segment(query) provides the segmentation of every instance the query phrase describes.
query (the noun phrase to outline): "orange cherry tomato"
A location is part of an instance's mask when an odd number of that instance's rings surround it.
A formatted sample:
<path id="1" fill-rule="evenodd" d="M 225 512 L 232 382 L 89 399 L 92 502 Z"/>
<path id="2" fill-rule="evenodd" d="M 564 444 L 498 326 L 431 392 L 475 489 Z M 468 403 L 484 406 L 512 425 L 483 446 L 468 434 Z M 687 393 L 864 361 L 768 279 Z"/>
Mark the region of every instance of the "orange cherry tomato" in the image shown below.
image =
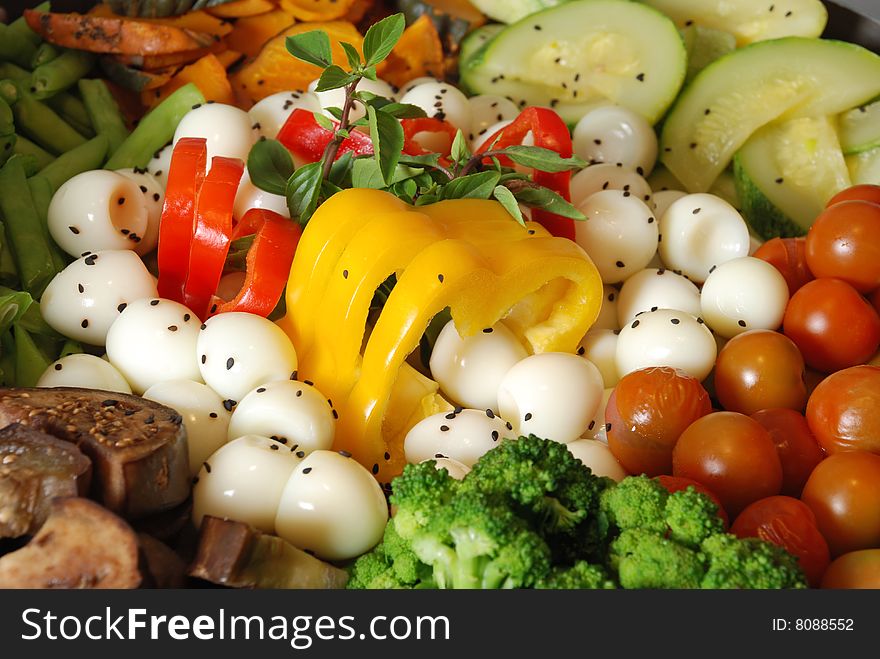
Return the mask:
<path id="1" fill-rule="evenodd" d="M 807 263 L 811 271 L 817 278 L 834 277 L 847 282 L 862 294 L 869 293 L 880 287 L 880 203 L 854 200 L 841 202 L 829 207 L 817 217 L 806 238 L 806 251 Z"/>
<path id="2" fill-rule="evenodd" d="M 753 255 L 773 265 L 783 276 L 789 288 L 789 294 L 793 295 L 801 287 L 814 278 L 807 265 L 806 254 L 806 239 L 802 237 L 788 238 L 781 238 L 777 237 L 767 241 L 758 248 Z"/>
<path id="3" fill-rule="evenodd" d="M 844 554 L 835 559 L 829 566 L 822 580 L 821 587 L 825 589 L 880 589 L 880 549 L 867 549 Z"/>
<path id="4" fill-rule="evenodd" d="M 826 207 L 827 208 L 844 201 L 855 200 L 869 201 L 875 203 L 880 203 L 880 185 L 864 184 L 859 184 L 843 190 L 830 199 Z"/>
<path id="5" fill-rule="evenodd" d="M 821 382 L 811 395 L 807 405 L 806 419 L 812 432 L 821 446 L 829 453 L 852 450 L 863 450 L 880 455 L 880 366 L 857 366 L 834 373 Z"/>
<path id="6" fill-rule="evenodd" d="M 773 408 L 752 413 L 751 417 L 767 429 L 780 457 L 783 473 L 783 481 L 782 494 L 794 497 L 800 497 L 804 486 L 813 470 L 825 457 L 825 453 L 811 431 L 804 416 L 796 411 L 784 408 Z"/>

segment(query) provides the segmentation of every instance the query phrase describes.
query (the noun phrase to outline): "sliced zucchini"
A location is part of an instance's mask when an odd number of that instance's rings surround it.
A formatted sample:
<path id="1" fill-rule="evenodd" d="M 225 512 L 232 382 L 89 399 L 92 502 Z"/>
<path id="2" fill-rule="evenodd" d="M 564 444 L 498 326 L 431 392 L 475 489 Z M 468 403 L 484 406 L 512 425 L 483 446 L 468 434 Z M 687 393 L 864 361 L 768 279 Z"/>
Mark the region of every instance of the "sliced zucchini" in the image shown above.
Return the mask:
<path id="1" fill-rule="evenodd" d="M 712 194 L 725 200 L 735 208 L 740 211 L 741 206 L 736 187 L 735 177 L 731 170 L 726 170 L 721 173 L 713 184 L 709 191 Z"/>
<path id="2" fill-rule="evenodd" d="M 567 0 L 469 0 L 473 5 L 489 18 L 505 23 L 512 23 L 549 7 L 558 5 Z"/>
<path id="3" fill-rule="evenodd" d="M 869 101 L 880 94 L 880 56 L 856 45 L 832 40 L 792 37 L 784 39 L 760 42 L 735 51 L 705 68 L 683 92 L 665 120 L 661 138 L 661 161 L 692 193 L 709 190 L 717 175 L 728 166 L 734 154 L 757 129 L 780 117 L 791 118 L 836 114 Z"/>
<path id="4" fill-rule="evenodd" d="M 735 36 L 738 44 L 743 45 L 759 41 L 791 36 L 816 37 L 821 35 L 828 21 L 828 11 L 820 0 L 640 0 L 670 16 L 680 26 L 697 25 L 731 33 Z"/>
<path id="5" fill-rule="evenodd" d="M 533 14 L 505 28 L 461 65 L 461 81 L 470 93 L 506 95 L 519 105 L 540 105 L 553 107 L 567 122 L 575 122 L 599 101 L 609 100 L 641 113 L 653 124 L 661 117 L 677 95 L 685 77 L 687 56 L 681 37 L 672 22 L 660 13 L 644 5 L 618 0 L 577 0 Z"/>
<path id="6" fill-rule="evenodd" d="M 749 139 L 734 159 L 736 188 L 741 204 L 743 214 L 757 234 L 767 239 L 778 235 L 788 237 L 804 234 L 832 196 L 852 183 L 837 136 L 833 121 L 826 117 L 816 118 L 800 118 L 764 127 Z"/>
<path id="7" fill-rule="evenodd" d="M 684 187 L 678 179 L 667 169 L 661 165 L 656 165 L 647 180 L 652 192 L 657 192 L 669 190 L 684 190 Z"/>
<path id="8" fill-rule="evenodd" d="M 683 27 L 680 31 L 687 50 L 688 58 L 687 74 L 686 78 L 689 83 L 697 74 L 714 61 L 736 49 L 736 39 L 731 33 L 696 25 Z"/>
<path id="9" fill-rule="evenodd" d="M 880 100 L 870 104 L 860 106 L 842 114 L 839 119 L 839 134 L 841 145 L 845 154 L 854 154 L 880 147 Z"/>
<path id="10" fill-rule="evenodd" d="M 459 61 L 463 63 L 467 60 L 478 50 L 499 33 L 505 26 L 499 23 L 490 23 L 479 27 L 470 32 L 461 42 L 459 50 Z"/>
<path id="11" fill-rule="evenodd" d="M 846 157 L 847 166 L 850 174 L 851 180 L 854 185 L 863 184 L 869 184 L 880 185 L 880 147 L 852 155 Z"/>

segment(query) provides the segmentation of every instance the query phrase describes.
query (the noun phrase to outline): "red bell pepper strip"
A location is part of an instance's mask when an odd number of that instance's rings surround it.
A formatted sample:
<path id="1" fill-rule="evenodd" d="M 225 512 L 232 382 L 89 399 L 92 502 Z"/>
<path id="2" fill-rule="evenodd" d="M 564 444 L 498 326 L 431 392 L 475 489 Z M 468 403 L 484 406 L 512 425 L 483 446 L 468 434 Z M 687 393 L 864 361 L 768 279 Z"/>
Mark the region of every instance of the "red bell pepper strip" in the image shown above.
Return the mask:
<path id="1" fill-rule="evenodd" d="M 305 163 L 317 162 L 321 159 L 328 144 L 333 138 L 333 133 L 318 124 L 312 112 L 302 109 L 295 109 L 278 132 L 277 138 L 296 158 Z M 352 152 L 353 156 L 364 155 L 369 155 L 373 153 L 372 141 L 368 135 L 357 130 L 352 130 L 349 137 L 343 140 L 337 153 L 337 158 L 347 152 Z"/>
<path id="2" fill-rule="evenodd" d="M 522 144 L 524 138 L 531 131 L 536 146 L 552 150 L 565 158 L 572 157 L 572 142 L 567 126 L 557 113 L 547 108 L 537 107 L 526 107 L 509 125 L 498 130 L 483 142 L 477 153 L 483 153 L 490 150 L 502 149 L 509 146 Z M 575 226 L 573 220 L 539 209 L 532 209 L 532 217 L 554 235 L 575 240 Z M 553 173 L 534 170 L 533 180 L 538 184 L 554 191 L 566 200 L 570 202 L 570 181 L 571 175 L 569 171 Z"/>
<path id="3" fill-rule="evenodd" d="M 189 267 L 189 258 L 195 220 L 197 196 L 204 178 L 207 155 L 205 138 L 180 138 L 173 151 L 159 232 L 158 263 L 159 274 L 158 283 L 159 295 L 166 298 L 182 301 Z"/>
<path id="4" fill-rule="evenodd" d="M 414 139 L 416 134 L 424 132 L 439 133 L 445 133 L 449 138 L 449 148 L 454 140 L 457 131 L 455 127 L 447 121 L 429 117 L 421 118 L 406 118 L 401 120 L 401 124 L 404 132 L 404 140 L 403 153 L 410 155 L 423 155 L 431 152 L 424 148 Z M 440 155 L 444 156 L 449 156 L 449 149 L 444 153 Z"/>
<path id="5" fill-rule="evenodd" d="M 232 223 L 233 207 L 240 180 L 244 170 L 244 163 L 238 158 L 213 157 L 210 169 L 198 193 L 196 219 L 188 261 L 188 272 L 184 292 L 184 304 L 201 318 L 205 317 L 213 295 L 216 291 L 221 277 L 233 230 Z"/>
<path id="6" fill-rule="evenodd" d="M 291 265 L 301 232 L 300 225 L 272 211 L 253 207 L 244 216 L 236 226 L 232 236 L 232 240 L 255 233 L 255 237 L 246 259 L 246 277 L 241 289 L 233 299 L 227 302 L 215 298 L 208 315 L 231 311 L 241 311 L 268 316 L 278 303 L 288 279 Z"/>

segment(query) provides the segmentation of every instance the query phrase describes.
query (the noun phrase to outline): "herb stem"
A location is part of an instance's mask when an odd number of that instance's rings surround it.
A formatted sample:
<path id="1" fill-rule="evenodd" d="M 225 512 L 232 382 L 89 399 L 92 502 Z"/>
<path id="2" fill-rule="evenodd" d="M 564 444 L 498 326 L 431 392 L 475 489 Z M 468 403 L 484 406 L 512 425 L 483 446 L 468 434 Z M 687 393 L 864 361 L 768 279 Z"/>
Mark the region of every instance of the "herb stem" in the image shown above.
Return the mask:
<path id="1" fill-rule="evenodd" d="M 338 126 L 332 140 L 328 143 L 322 156 L 322 178 L 328 179 L 332 167 L 344 138 L 339 131 L 348 131 L 349 127 L 349 118 L 355 102 L 354 96 L 360 77 L 358 79 L 345 86 L 345 100 L 342 109 Z"/>
<path id="2" fill-rule="evenodd" d="M 458 174 L 459 177 L 463 177 L 482 163 L 483 160 L 487 158 L 498 157 L 504 155 L 504 150 L 488 150 L 485 152 L 473 155 L 465 164 L 461 169 Z"/>

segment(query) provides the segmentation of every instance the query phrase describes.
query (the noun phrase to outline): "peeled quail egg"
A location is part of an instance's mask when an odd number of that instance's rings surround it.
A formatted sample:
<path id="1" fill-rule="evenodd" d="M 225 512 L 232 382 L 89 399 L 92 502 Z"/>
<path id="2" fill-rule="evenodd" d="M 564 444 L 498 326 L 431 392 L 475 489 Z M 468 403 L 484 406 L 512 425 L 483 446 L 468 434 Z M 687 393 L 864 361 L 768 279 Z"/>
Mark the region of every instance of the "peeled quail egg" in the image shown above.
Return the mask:
<path id="1" fill-rule="evenodd" d="M 571 454 L 577 458 L 597 476 L 610 478 L 618 482 L 627 476 L 627 472 L 623 468 L 611 452 L 607 444 L 593 439 L 579 439 L 566 445 Z"/>
<path id="2" fill-rule="evenodd" d="M 115 170 L 135 183 L 143 195 L 147 211 L 147 226 L 143 233 L 138 236 L 139 240 L 134 241 L 134 251 L 142 256 L 150 252 L 156 248 L 158 243 L 159 228 L 164 202 L 164 187 L 155 176 L 144 170 L 126 169 Z"/>
<path id="3" fill-rule="evenodd" d="M 649 268 L 636 273 L 625 281 L 620 291 L 617 309 L 619 322 L 621 327 L 631 322 L 639 313 L 656 309 L 674 309 L 685 311 L 694 316 L 699 316 L 701 312 L 700 301 L 700 290 L 688 279 L 665 268 Z"/>
<path id="4" fill-rule="evenodd" d="M 321 112 L 321 103 L 317 95 L 313 92 L 291 91 L 284 91 L 267 96 L 255 104 L 248 112 L 253 127 L 266 137 L 274 139 L 292 112 L 296 109 L 304 109 L 314 113 Z"/>
<path id="5" fill-rule="evenodd" d="M 619 329 L 617 306 L 618 304 L 619 291 L 616 287 L 606 284 L 603 287 L 603 295 L 602 302 L 599 314 L 591 329 L 604 329 L 615 330 Z"/>
<path id="6" fill-rule="evenodd" d="M 407 463 L 417 463 L 440 456 L 450 458 L 471 467 L 484 454 L 495 446 L 499 440 L 515 436 L 511 426 L 489 410 L 463 409 L 459 408 L 452 412 L 435 414 L 424 419 L 418 423 L 407 433 L 404 443 L 404 450 Z"/>
<path id="7" fill-rule="evenodd" d="M 472 113 L 471 106 L 467 98 L 457 87 L 445 82 L 427 82 L 414 87 L 400 98 L 400 103 L 411 104 L 422 108 L 429 117 L 445 120 L 467 135 L 471 132 L 472 120 Z"/>
<path id="8" fill-rule="evenodd" d="M 451 477 L 457 480 L 462 480 L 471 470 L 471 468 L 460 462 L 451 458 L 445 457 L 436 457 L 431 458 L 434 462 L 437 469 L 445 469 Z"/>
<path id="9" fill-rule="evenodd" d="M 609 163 L 600 163 L 586 167 L 573 175 L 570 182 L 570 191 L 572 203 L 577 207 L 590 196 L 603 190 L 618 190 L 627 191 L 650 206 L 653 197 L 651 188 L 645 179 L 633 169 Z"/>
<path id="10" fill-rule="evenodd" d="M 577 350 L 577 354 L 592 362 L 600 371 L 605 388 L 614 387 L 619 379 L 616 363 L 616 350 L 618 333 L 614 330 L 606 329 L 591 329 L 581 341 Z"/>
<path id="11" fill-rule="evenodd" d="M 574 153 L 585 160 L 609 163 L 620 163 L 635 170 L 641 175 L 649 175 L 657 159 L 658 143 L 655 131 L 643 116 L 625 107 L 614 105 L 601 105 L 591 110 L 580 119 L 574 128 L 572 137 Z"/>
<path id="12" fill-rule="evenodd" d="M 194 138 L 205 138 L 207 143 L 207 162 L 209 167 L 213 157 L 220 156 L 239 159 L 246 161 L 251 147 L 256 139 L 252 126 L 253 122 L 247 112 L 234 106 L 220 103 L 212 103 L 199 106 L 186 113 L 178 125 L 174 137 L 174 145 L 183 137 Z"/>
<path id="13" fill-rule="evenodd" d="M 36 383 L 36 387 L 80 387 L 131 394 L 131 389 L 121 373 L 107 361 L 91 354 L 81 353 L 64 356 L 50 364 Z"/>

